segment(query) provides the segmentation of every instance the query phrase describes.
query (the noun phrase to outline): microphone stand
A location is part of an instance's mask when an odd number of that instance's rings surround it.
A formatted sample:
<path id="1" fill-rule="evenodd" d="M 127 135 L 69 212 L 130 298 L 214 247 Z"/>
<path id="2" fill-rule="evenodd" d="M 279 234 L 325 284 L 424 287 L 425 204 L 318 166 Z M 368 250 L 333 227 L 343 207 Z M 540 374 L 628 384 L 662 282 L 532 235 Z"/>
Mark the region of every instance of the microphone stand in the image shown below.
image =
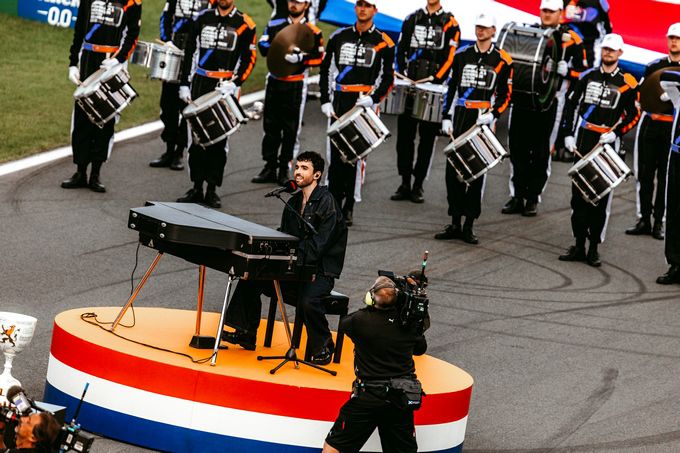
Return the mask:
<path id="1" fill-rule="evenodd" d="M 281 312 L 286 333 L 289 343 L 289 348 L 285 354 L 281 356 L 257 356 L 257 361 L 268 360 L 282 360 L 275 368 L 270 370 L 270 374 L 274 374 L 282 367 L 289 362 L 293 362 L 296 369 L 299 369 L 299 364 L 303 364 L 308 366 L 330 374 L 336 376 L 337 372 L 297 357 L 296 346 L 291 334 L 286 310 L 278 280 L 274 280 L 274 285 L 278 304 Z M 282 198 L 280 194 L 275 195 L 285 205 L 284 210 L 288 209 L 295 213 L 296 217 L 301 220 L 304 227 L 305 233 L 303 241 L 310 238 L 318 233 L 314 226 L 310 223 L 296 210 L 287 201 Z M 304 269 L 305 263 L 305 257 L 303 253 L 303 259 L 302 266 Z M 298 302 L 300 296 L 298 293 Z M 297 310 L 295 315 L 298 316 Z"/>

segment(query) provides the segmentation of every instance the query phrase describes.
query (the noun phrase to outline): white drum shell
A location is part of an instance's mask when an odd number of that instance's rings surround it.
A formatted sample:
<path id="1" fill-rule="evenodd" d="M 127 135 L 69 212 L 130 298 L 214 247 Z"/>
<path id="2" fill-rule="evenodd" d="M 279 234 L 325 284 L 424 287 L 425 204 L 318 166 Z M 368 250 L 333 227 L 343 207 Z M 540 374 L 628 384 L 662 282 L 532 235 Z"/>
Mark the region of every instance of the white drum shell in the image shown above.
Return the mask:
<path id="1" fill-rule="evenodd" d="M 152 43 L 142 41 L 138 41 L 137 45 L 136 45 L 132 55 L 130 58 L 130 63 L 140 65 L 145 67 L 149 67 L 150 57 L 151 59 L 152 47 L 155 45 Z"/>
<path id="2" fill-rule="evenodd" d="M 485 174 L 509 155 L 495 135 L 485 124 L 481 126 L 474 126 L 451 142 L 451 143 L 443 149 L 448 161 L 453 168 L 459 181 L 469 184 L 480 177 Z M 464 151 L 472 151 L 464 155 Z"/>
<path id="3" fill-rule="evenodd" d="M 223 97 L 219 91 L 214 90 L 193 101 L 183 110 L 182 114 L 191 127 L 194 139 L 201 147 L 206 147 L 223 140 L 237 131 L 243 123 L 247 122 L 247 118 L 238 101 L 233 96 Z"/>
<path id="4" fill-rule="evenodd" d="M 133 87 L 129 83 L 131 77 L 123 65 L 117 65 L 109 69 L 100 68 L 87 78 L 74 92 L 74 99 L 94 124 L 101 128 L 130 104 L 137 94 Z"/>
<path id="5" fill-rule="evenodd" d="M 357 106 L 343 115 L 335 122 L 330 127 L 327 132 L 328 137 L 338 150 L 343 161 L 354 165 L 358 160 L 365 157 L 387 139 L 391 134 L 379 117 L 372 109 L 364 107 Z"/>
<path id="6" fill-rule="evenodd" d="M 568 174 L 577 188 L 581 193 L 585 200 L 594 205 L 611 192 L 632 173 L 630 169 L 614 149 L 609 144 L 603 144 L 597 146 L 576 163 L 568 170 Z"/>
<path id="7" fill-rule="evenodd" d="M 399 115 L 405 113 L 408 99 L 413 96 L 413 84 L 407 80 L 396 79 L 392 89 L 387 96 L 383 100 L 380 105 L 380 111 L 382 114 L 395 115 Z"/>
<path id="8" fill-rule="evenodd" d="M 152 48 L 149 63 L 149 78 L 172 83 L 179 83 L 181 67 L 184 54 L 182 50 L 172 48 L 168 46 L 154 44 Z"/>
<path id="9" fill-rule="evenodd" d="M 448 87 L 444 85 L 433 84 L 428 82 L 415 85 L 413 102 L 412 117 L 419 120 L 429 122 L 438 123 L 442 123 L 443 105 L 446 95 Z"/>

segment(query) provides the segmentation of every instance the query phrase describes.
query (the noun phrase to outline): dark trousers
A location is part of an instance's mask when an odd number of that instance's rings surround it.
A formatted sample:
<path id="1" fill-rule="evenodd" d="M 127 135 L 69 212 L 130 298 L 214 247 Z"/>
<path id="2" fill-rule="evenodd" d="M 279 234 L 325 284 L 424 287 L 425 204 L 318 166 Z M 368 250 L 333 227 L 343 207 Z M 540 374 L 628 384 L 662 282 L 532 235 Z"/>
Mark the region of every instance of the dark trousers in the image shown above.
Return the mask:
<path id="1" fill-rule="evenodd" d="M 512 110 L 508 135 L 509 139 L 510 157 L 512 169 L 511 183 L 511 196 L 536 202 L 543 191 L 549 177 L 550 151 L 550 138 L 554 124 L 557 104 L 555 101 L 552 107 L 544 112 L 513 106 Z"/>
<path id="2" fill-rule="evenodd" d="M 447 163 L 446 167 L 445 176 L 447 192 L 448 210 L 448 214 L 455 218 L 459 218 L 464 215 L 467 221 L 471 221 L 479 217 L 481 213 L 481 204 L 485 179 L 486 175 L 481 176 L 469 184 L 459 181 L 452 166 Z M 454 137 L 461 135 L 474 125 L 478 116 L 478 110 L 455 107 L 453 120 L 454 124 Z"/>
<path id="3" fill-rule="evenodd" d="M 354 204 L 354 194 L 356 183 L 356 166 L 345 162 L 341 159 L 340 154 L 336 147 L 331 142 L 330 147 L 330 153 L 331 157 L 328 172 L 329 190 L 336 200 L 343 211 L 344 212 L 352 211 Z M 353 108 L 358 98 L 358 94 L 336 92 L 334 97 L 333 104 L 336 115 L 339 117 Z M 331 119 L 331 124 L 336 120 Z"/>
<path id="4" fill-rule="evenodd" d="M 412 410 L 397 407 L 388 400 L 386 392 L 372 389 L 361 392 L 358 397 L 353 397 L 343 405 L 337 418 L 326 439 L 328 444 L 343 453 L 352 453 L 359 452 L 377 426 L 383 452 L 390 453 L 415 453 L 418 449 L 415 435 L 414 414 Z"/>
<path id="5" fill-rule="evenodd" d="M 638 193 L 638 216 L 644 219 L 648 219 L 653 215 L 655 222 L 661 222 L 665 213 L 666 179 L 666 174 L 668 162 L 668 151 L 671 138 L 672 123 L 666 122 L 654 121 L 646 115 L 639 128 L 636 146 Z M 654 190 L 656 180 L 656 194 Z"/>
<path id="6" fill-rule="evenodd" d="M 307 351 L 312 355 L 318 354 L 324 346 L 331 346 L 332 339 L 325 312 L 321 299 L 331 293 L 334 286 L 334 279 L 323 275 L 317 275 L 315 281 L 302 283 L 292 282 L 282 282 L 281 286 L 284 302 L 296 306 L 296 316 L 301 316 L 307 330 L 308 342 Z M 236 329 L 241 330 L 249 334 L 256 334 L 261 319 L 261 295 L 274 297 L 275 293 L 272 281 L 262 281 L 240 280 L 237 285 L 230 302 L 226 316 L 225 324 Z"/>
<path id="7" fill-rule="evenodd" d="M 279 168 L 286 169 L 293 157 L 298 137 L 301 113 L 304 108 L 304 82 L 286 82 L 269 77 L 267 81 L 263 117 L 263 124 L 264 134 L 262 142 L 262 155 L 266 168 L 273 169 Z"/>
<path id="8" fill-rule="evenodd" d="M 608 211 L 611 192 L 594 205 L 584 199 L 581 193 L 572 182 L 571 206 L 572 210 L 571 219 L 572 231 L 577 243 L 583 241 L 587 238 L 593 246 L 603 241 L 602 238 L 609 215 Z M 576 145 L 578 150 L 584 155 L 595 147 L 599 143 L 600 134 L 583 129 L 579 129 Z M 576 155 L 575 162 L 580 159 Z"/>
<path id="9" fill-rule="evenodd" d="M 397 162 L 398 172 L 402 179 L 403 183 L 407 183 L 411 186 L 411 178 L 414 177 L 414 187 L 422 187 L 429 168 L 435 142 L 438 132 L 441 127 L 440 123 L 421 121 L 412 118 L 410 112 L 406 112 L 398 117 L 398 127 L 396 148 L 397 152 Z M 414 167 L 415 143 L 416 133 L 419 133 L 418 152 Z"/>
<path id="10" fill-rule="evenodd" d="M 672 146 L 669 158 L 666 203 L 665 254 L 668 263 L 672 265 L 680 265 L 680 149 L 676 146 Z"/>
<path id="11" fill-rule="evenodd" d="M 166 144 L 168 154 L 181 156 L 187 145 L 188 139 L 188 127 L 186 122 L 181 116 L 181 112 L 188 105 L 179 98 L 179 84 L 175 83 L 163 82 L 160 100 L 160 109 L 161 107 L 160 119 L 165 127 L 161 134 L 161 138 Z"/>

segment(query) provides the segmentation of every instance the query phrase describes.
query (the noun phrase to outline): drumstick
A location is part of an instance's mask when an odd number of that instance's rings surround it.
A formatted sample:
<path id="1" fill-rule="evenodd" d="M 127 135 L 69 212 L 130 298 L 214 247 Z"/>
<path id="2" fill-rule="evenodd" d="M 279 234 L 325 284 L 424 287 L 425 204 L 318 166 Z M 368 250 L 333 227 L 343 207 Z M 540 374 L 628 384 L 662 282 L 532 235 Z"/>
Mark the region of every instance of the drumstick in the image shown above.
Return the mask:
<path id="1" fill-rule="evenodd" d="M 417 83 L 408 77 L 400 73 L 396 72 L 394 72 L 394 75 L 399 78 L 403 80 L 405 80 L 411 83 L 412 84 L 413 84 Z"/>
<path id="2" fill-rule="evenodd" d="M 167 44 L 163 41 L 157 38 L 155 38 L 154 41 L 162 45 L 163 45 Z"/>
<path id="3" fill-rule="evenodd" d="M 412 83 L 417 84 L 429 82 L 433 80 L 434 78 L 433 76 L 430 76 L 428 77 L 414 82 Z"/>

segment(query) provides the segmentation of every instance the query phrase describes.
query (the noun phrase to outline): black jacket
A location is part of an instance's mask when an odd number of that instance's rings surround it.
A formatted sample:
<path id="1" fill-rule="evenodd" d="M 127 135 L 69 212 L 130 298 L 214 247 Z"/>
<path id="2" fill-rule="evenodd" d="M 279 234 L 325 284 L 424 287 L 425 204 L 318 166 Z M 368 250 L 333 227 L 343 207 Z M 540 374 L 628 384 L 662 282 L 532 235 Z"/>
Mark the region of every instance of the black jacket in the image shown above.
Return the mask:
<path id="1" fill-rule="evenodd" d="M 304 208 L 303 217 L 316 229 L 317 233 L 309 238 L 302 222 L 295 213 L 286 207 L 282 214 L 280 231 L 301 238 L 299 254 L 304 263 L 316 265 L 320 274 L 336 278 L 340 276 L 343 267 L 347 240 L 347 226 L 334 198 L 325 186 L 317 186 L 312 193 Z M 303 198 L 302 191 L 298 191 L 290 198 L 289 203 L 292 208 L 300 212 Z"/>
<path id="2" fill-rule="evenodd" d="M 355 373 L 358 378 L 368 380 L 378 380 L 404 376 L 415 373 L 415 364 L 413 360 L 413 355 L 423 355 L 428 347 L 424 335 L 416 333 L 416 327 L 404 328 L 400 327 L 397 310 L 394 308 L 383 310 L 371 307 L 367 307 L 351 314 L 341 320 L 340 327 L 353 341 L 355 348 Z"/>
<path id="3" fill-rule="evenodd" d="M 612 32 L 612 27 L 609 16 L 609 6 L 606 0 L 564 0 L 564 8 L 562 14 L 562 23 L 567 24 L 574 29 L 583 37 L 586 47 L 592 51 L 594 42 L 605 34 Z"/>
<path id="4" fill-rule="evenodd" d="M 189 36 L 190 24 L 202 10 L 210 8 L 214 5 L 215 0 L 167 0 L 161 15 L 160 22 L 160 32 L 159 36 L 162 41 L 172 41 L 179 49 L 184 49 Z"/>

